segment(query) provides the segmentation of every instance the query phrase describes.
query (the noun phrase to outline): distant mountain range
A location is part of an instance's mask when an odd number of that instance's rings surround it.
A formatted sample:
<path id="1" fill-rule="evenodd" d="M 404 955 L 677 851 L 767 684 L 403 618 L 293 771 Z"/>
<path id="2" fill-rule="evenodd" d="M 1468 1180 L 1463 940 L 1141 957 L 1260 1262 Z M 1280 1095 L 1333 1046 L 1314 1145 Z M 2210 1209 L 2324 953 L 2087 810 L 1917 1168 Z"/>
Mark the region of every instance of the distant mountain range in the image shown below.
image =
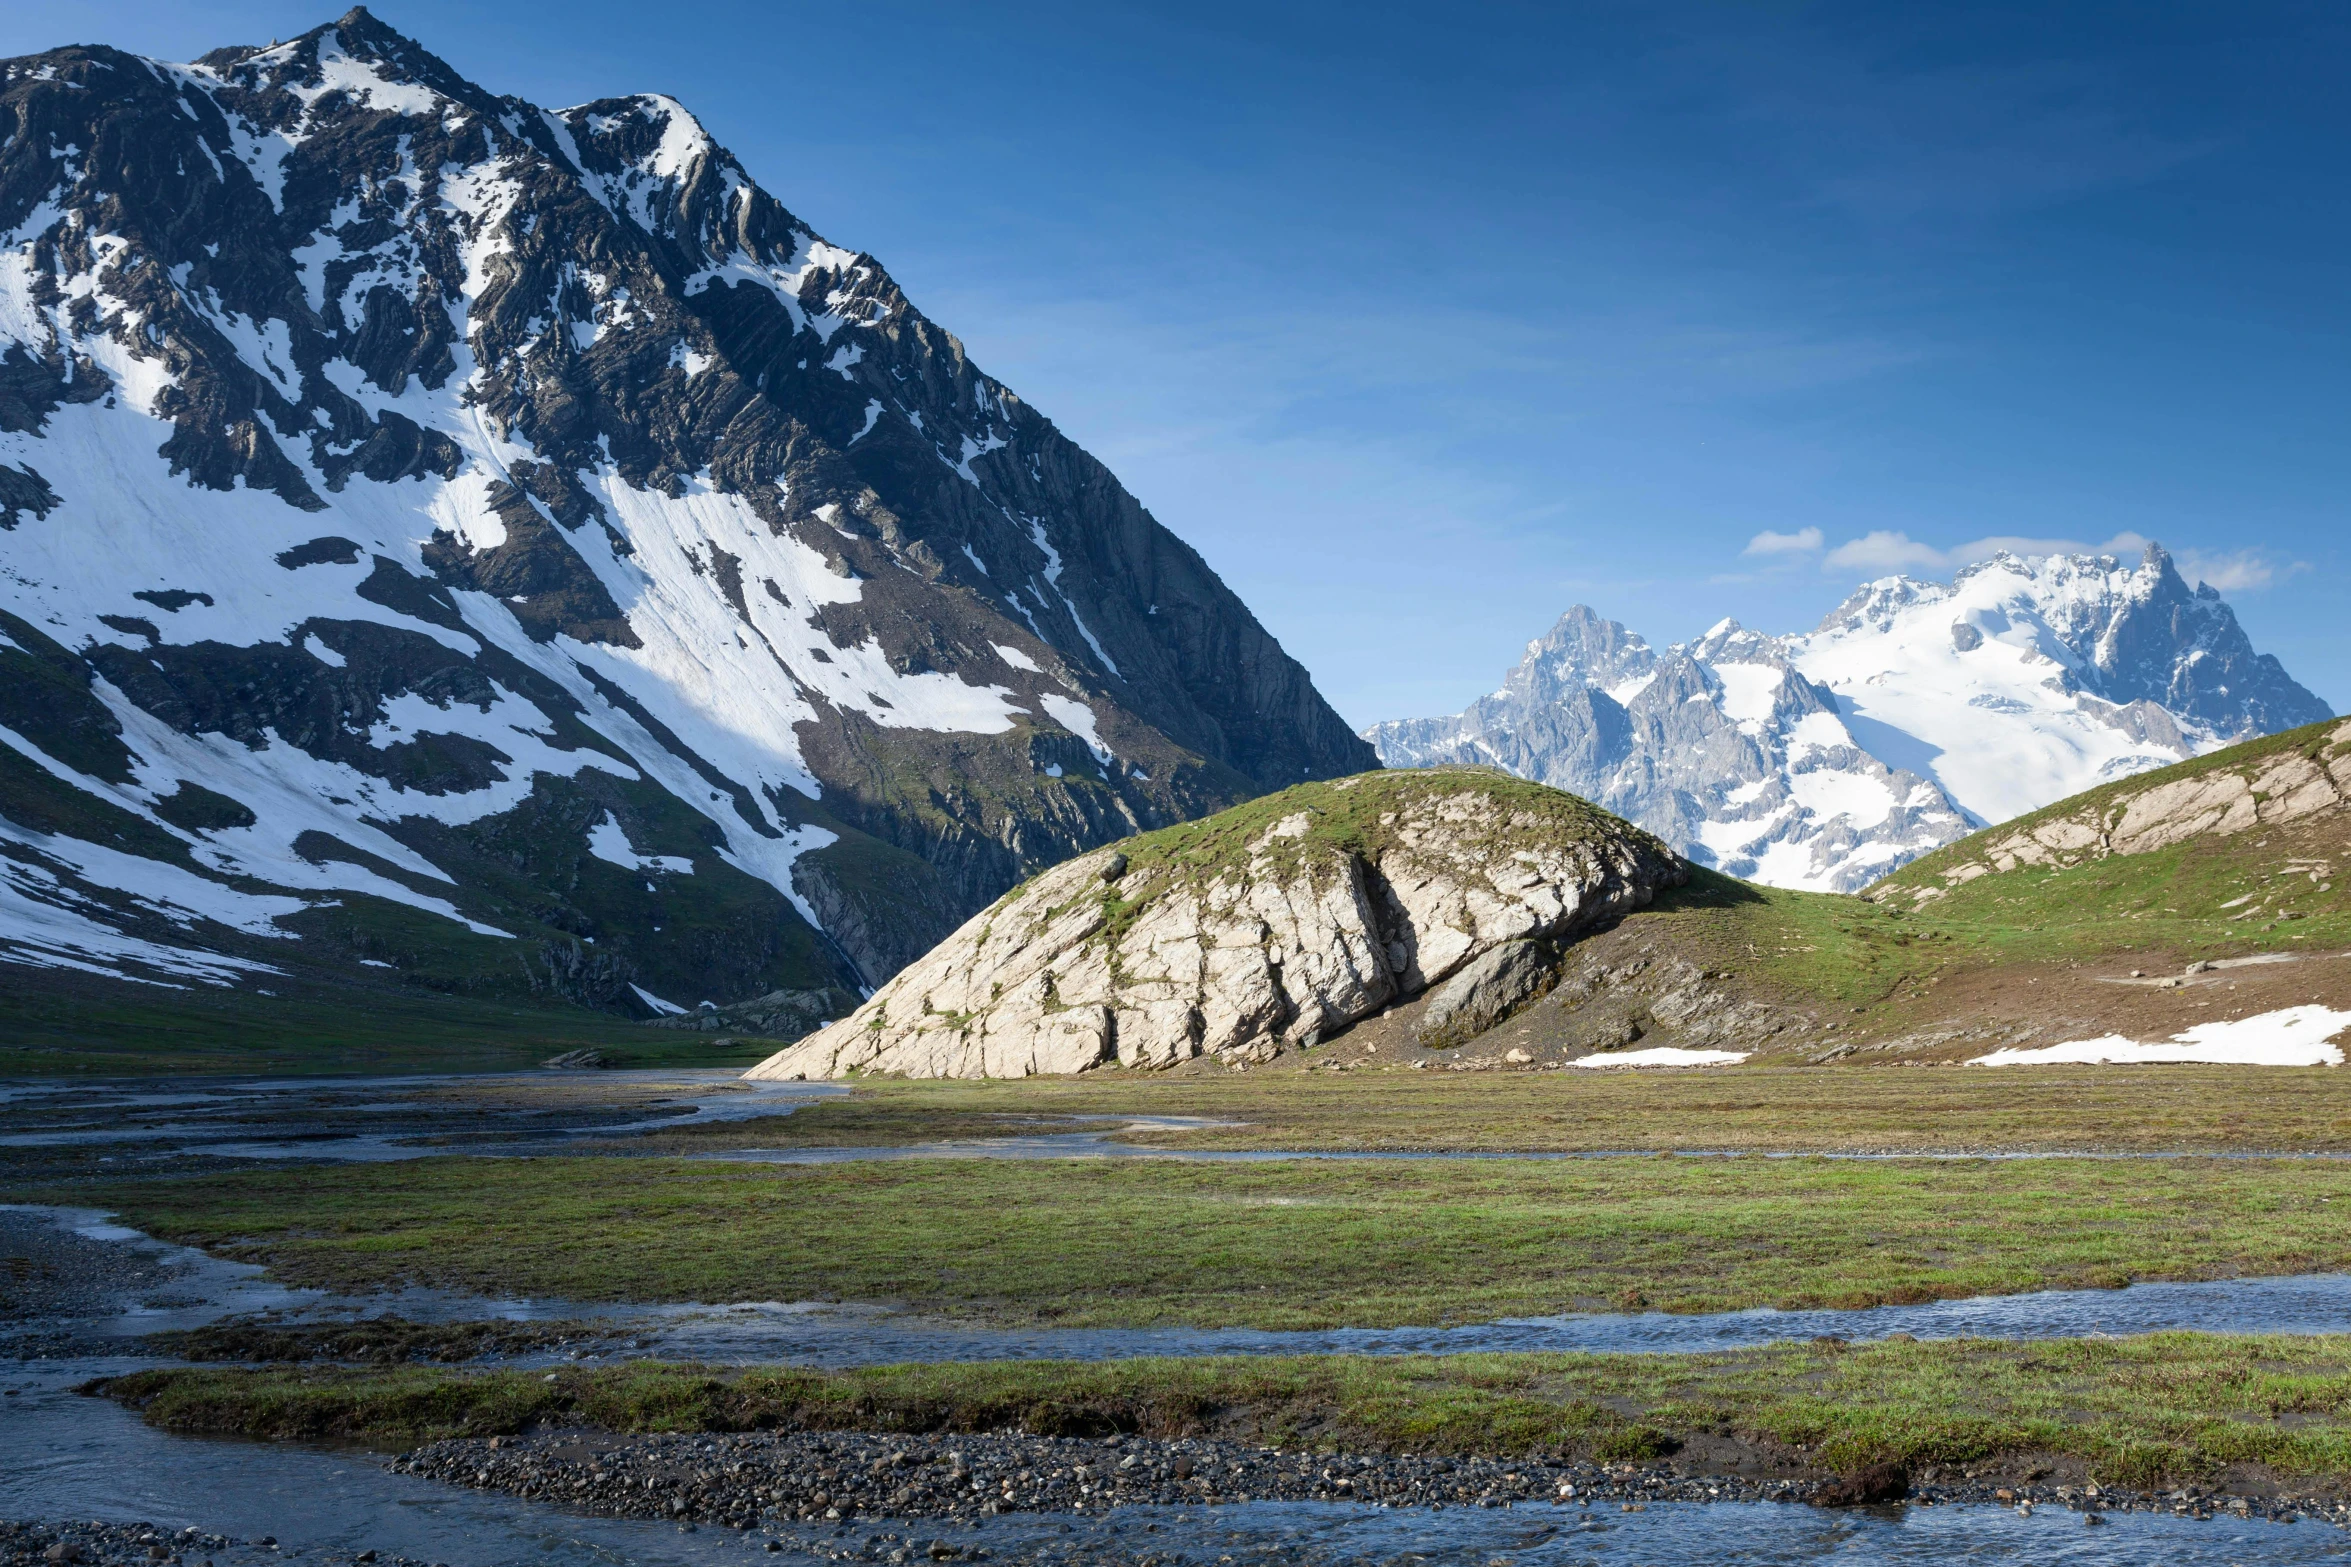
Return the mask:
<path id="1" fill-rule="evenodd" d="M 1225 584 L 1094 461 L 911 305 L 874 258 L 829 243 L 778 203 L 672 98 L 638 95 L 553 111 L 487 92 L 361 9 L 286 43 L 173 64 L 90 46 L 0 64 L 0 961 L 53 974 L 265 989 L 309 981 L 572 1001 L 638 1018 L 733 999 L 875 986 L 1025 875 L 1090 847 L 1300 781 L 1362 771 L 1374 758 Z"/>
<path id="2" fill-rule="evenodd" d="M 2250 643 L 2229 607 L 2210 586 L 2189 587 L 2159 545 L 2134 564 L 2106 556 L 1994 557 L 1941 584 L 1896 576 L 1864 586 L 1807 635 L 1765 636 L 1726 620 L 1695 642 L 1658 651 L 1622 626 L 1578 605 L 1536 642 L 1498 690 L 1455 717 L 1387 721 L 1363 732 L 1390 767 L 1483 763 L 1584 795 L 1655 833 L 1697 862 L 1770 885 L 1853 891 L 1939 845 L 2106 781 L 2331 716 L 2328 707 Z"/>

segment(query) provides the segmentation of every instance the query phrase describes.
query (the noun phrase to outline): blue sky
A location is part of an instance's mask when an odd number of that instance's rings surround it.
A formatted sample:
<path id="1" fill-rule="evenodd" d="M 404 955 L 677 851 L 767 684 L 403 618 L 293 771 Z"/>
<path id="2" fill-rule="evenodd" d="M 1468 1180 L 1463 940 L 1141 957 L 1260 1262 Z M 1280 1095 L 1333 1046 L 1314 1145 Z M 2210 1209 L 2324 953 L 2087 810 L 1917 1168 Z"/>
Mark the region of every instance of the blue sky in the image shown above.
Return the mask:
<path id="1" fill-rule="evenodd" d="M 1858 581 L 1898 568 L 1938 574 L 1997 540 L 2160 540 L 2227 591 L 2259 644 L 2339 709 L 2351 708 L 2351 93 L 2351 9 L 2337 3 L 1340 5 L 880 3 L 808 7 L 388 0 L 373 9 L 487 86 L 556 105 L 644 89 L 680 96 L 780 200 L 834 241 L 871 252 L 992 371 L 1090 448 L 1223 573 L 1354 723 L 1459 709 L 1570 603 L 1584 601 L 1663 643 L 1730 615 L 1767 631 L 1808 627 Z M 0 16 L 0 53 L 92 40 L 171 57 L 302 31 L 340 4 L 15 0 Z"/>

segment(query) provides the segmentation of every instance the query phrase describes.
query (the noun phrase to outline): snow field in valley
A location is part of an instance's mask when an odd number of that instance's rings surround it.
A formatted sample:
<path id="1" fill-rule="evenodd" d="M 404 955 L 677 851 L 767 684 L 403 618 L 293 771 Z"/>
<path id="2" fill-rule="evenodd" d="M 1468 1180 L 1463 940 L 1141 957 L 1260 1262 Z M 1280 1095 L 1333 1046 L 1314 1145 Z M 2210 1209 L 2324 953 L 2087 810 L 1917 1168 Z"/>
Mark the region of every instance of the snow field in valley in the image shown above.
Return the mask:
<path id="1" fill-rule="evenodd" d="M 1731 1065 L 1744 1061 L 1751 1052 L 1661 1046 L 1588 1055 L 1569 1062 L 1569 1066 L 1595 1069 L 1618 1068 L 1696 1067 Z"/>

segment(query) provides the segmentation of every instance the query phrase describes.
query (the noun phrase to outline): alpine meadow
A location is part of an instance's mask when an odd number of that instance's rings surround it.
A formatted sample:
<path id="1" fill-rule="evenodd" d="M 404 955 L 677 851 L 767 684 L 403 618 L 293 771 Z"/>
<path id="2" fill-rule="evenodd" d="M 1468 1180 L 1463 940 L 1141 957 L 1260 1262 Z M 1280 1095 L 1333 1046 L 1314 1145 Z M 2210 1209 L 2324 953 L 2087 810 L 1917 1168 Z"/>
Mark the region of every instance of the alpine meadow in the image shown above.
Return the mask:
<path id="1" fill-rule="evenodd" d="M 2351 1545 L 2351 749 L 2341 552 L 2345 32 L 2306 10 L 1760 12 L 1694 0 L 1652 11 L 855 8 L 290 13 L 35 1 L 0 30 L 0 1567 L 581 1567 L 983 1560 L 1054 1567 L 2317 1563 Z"/>

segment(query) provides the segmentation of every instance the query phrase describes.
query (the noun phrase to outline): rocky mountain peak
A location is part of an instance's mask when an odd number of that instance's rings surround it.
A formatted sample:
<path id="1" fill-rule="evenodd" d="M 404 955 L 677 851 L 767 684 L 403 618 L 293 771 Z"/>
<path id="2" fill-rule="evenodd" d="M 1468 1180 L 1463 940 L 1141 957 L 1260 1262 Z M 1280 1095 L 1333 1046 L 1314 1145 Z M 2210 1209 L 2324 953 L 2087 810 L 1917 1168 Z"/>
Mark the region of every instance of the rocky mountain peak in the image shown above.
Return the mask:
<path id="1" fill-rule="evenodd" d="M 2167 551 L 2151 545 L 2134 565 L 2109 556 L 1994 556 L 1941 583 L 1897 575 L 1862 586 L 1806 636 L 1765 636 L 1725 619 L 1692 643 L 1655 653 L 1637 636 L 1578 605 L 1535 644 L 1499 690 L 1456 717 L 1389 722 L 1365 732 L 1391 767 L 1481 761 L 1588 795 L 1698 860 L 1749 878 L 1848 891 L 1965 832 L 2115 778 L 2326 716 L 2325 706 L 2253 647 L 2217 592 L 2188 588 Z"/>
<path id="2" fill-rule="evenodd" d="M 1966 748 L 1967 714 L 1995 711 L 2016 715 L 2040 705 L 2059 707 L 2138 745 L 2120 750 L 2104 741 L 2089 771 L 2036 762 L 2032 769 L 2045 776 L 2026 791 L 1954 772 L 1944 780 L 1983 821 L 2003 819 L 2094 783 L 2253 736 L 2292 728 L 2329 716 L 2325 704 L 2292 680 L 2274 657 L 2257 653 L 2225 601 L 2208 587 L 2190 590 L 2166 549 L 2150 543 L 2134 564 L 2109 555 L 1996 556 L 1961 570 L 1948 585 L 1895 577 L 1865 586 L 1794 648 L 1800 663 L 1833 682 L 1877 722 L 1895 722 L 1890 694 L 1902 679 L 1906 704 L 1942 702 L 1937 692 L 1961 692 L 1961 709 L 1939 724 L 1934 743 L 1947 751 Z"/>
<path id="3" fill-rule="evenodd" d="M 624 1011 L 880 980 L 1026 873 L 1104 841 L 1372 759 L 1243 604 L 1103 469 L 918 311 L 874 258 L 829 242 L 770 196 L 676 99 L 649 94 L 551 110 L 489 92 L 362 9 L 286 42 L 171 64 L 95 47 L 0 63 L 0 661 L 0 739 L 31 771 L 0 789 L 0 826 L 62 894 L 11 884 L 43 907 L 79 898 L 75 938 L 36 949 L 0 916 L 0 959 L 235 976 L 323 962 L 342 980 L 549 992 Z M 148 868 L 102 864 L 75 833 L 85 794 L 183 881 L 162 905 L 131 891 Z"/>

